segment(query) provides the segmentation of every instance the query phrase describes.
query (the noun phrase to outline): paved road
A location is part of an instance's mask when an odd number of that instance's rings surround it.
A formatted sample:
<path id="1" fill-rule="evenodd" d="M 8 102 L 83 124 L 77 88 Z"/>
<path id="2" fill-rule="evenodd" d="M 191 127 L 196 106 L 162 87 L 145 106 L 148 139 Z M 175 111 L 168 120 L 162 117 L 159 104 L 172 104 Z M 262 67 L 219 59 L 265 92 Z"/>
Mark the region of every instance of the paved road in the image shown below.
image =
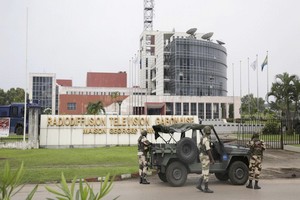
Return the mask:
<path id="1" fill-rule="evenodd" d="M 198 177 L 193 175 L 192 177 L 189 177 L 187 183 L 182 187 L 171 187 L 167 184 L 162 182 L 155 176 L 150 178 L 151 184 L 149 185 L 141 185 L 138 183 L 138 179 L 132 179 L 114 182 L 112 191 L 103 199 L 110 200 L 118 196 L 120 200 L 152 200 L 163 199 L 167 200 L 198 199 L 202 199 L 208 200 L 212 199 L 233 200 L 258 200 L 262 199 L 267 200 L 280 200 L 284 199 L 293 200 L 299 199 L 300 193 L 299 187 L 300 183 L 300 179 L 264 179 L 260 181 L 261 190 L 248 189 L 244 186 L 234 186 L 228 183 L 223 183 L 212 178 L 210 182 L 210 188 L 215 192 L 212 194 L 203 193 L 195 188 Z M 55 197 L 46 191 L 43 185 L 41 185 L 34 197 L 34 200 L 42 200 L 48 197 Z M 11 200 L 24 200 L 26 195 L 29 193 L 33 186 L 29 185 L 24 188 Z M 91 183 L 95 191 L 99 191 L 100 183 Z M 50 185 L 50 187 L 55 188 L 55 185 Z"/>
<path id="2" fill-rule="evenodd" d="M 229 200 L 249 200 L 264 199 L 280 200 L 284 199 L 293 200 L 300 199 L 300 153 L 291 152 L 282 150 L 266 150 L 263 163 L 262 179 L 260 180 L 261 190 L 251 190 L 244 187 L 246 186 L 234 186 L 229 183 L 223 183 L 217 180 L 211 175 L 210 188 L 216 192 L 213 194 L 206 194 L 199 191 L 195 188 L 196 183 L 198 179 L 198 175 L 189 175 L 187 182 L 183 187 L 171 187 L 167 184 L 162 182 L 155 176 L 150 176 L 151 185 L 139 185 L 137 178 L 114 182 L 113 189 L 105 199 L 106 200 L 110 200 L 120 195 L 119 199 L 129 200 L 141 199 L 145 200 L 160 199 L 168 200 L 187 199 L 194 199 L 205 198 L 205 200 L 216 199 Z M 45 185 L 40 185 L 38 190 L 34 196 L 34 200 L 43 200 L 49 197 L 55 197 L 45 189 Z M 27 196 L 35 185 L 27 185 L 11 200 L 24 200 L 26 195 Z M 100 183 L 91 183 L 95 192 L 99 191 Z M 54 189 L 56 186 L 52 184 L 46 184 Z"/>

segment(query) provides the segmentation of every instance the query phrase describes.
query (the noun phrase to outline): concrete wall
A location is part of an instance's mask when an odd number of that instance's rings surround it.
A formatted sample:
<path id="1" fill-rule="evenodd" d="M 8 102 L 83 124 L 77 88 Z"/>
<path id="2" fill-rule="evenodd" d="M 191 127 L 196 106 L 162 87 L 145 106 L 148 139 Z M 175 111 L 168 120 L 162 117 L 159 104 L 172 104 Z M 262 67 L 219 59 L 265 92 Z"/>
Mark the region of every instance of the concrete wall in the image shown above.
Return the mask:
<path id="1" fill-rule="evenodd" d="M 142 130 L 147 130 L 148 134 L 148 139 L 153 142 L 154 140 L 154 132 L 151 125 L 162 124 L 169 125 L 175 123 L 180 123 L 184 122 L 189 123 L 198 123 L 198 118 L 195 116 L 169 116 L 125 115 L 80 115 L 41 115 L 40 142 L 40 148 L 71 148 L 75 147 L 78 148 L 95 147 L 115 145 L 136 145 L 138 137 L 139 137 Z M 163 141 L 157 140 L 158 143 Z"/>

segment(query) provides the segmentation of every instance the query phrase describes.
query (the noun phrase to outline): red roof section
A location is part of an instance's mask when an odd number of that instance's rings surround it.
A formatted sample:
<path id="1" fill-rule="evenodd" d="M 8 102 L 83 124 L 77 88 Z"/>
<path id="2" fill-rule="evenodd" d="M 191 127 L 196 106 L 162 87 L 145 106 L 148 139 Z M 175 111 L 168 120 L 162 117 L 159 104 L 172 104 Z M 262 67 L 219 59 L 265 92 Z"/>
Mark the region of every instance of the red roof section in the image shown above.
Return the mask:
<path id="1" fill-rule="evenodd" d="M 112 73 L 94 72 L 89 72 L 87 73 L 87 77 L 86 86 L 89 87 L 127 87 L 127 74 L 124 70 L 124 72 Z"/>

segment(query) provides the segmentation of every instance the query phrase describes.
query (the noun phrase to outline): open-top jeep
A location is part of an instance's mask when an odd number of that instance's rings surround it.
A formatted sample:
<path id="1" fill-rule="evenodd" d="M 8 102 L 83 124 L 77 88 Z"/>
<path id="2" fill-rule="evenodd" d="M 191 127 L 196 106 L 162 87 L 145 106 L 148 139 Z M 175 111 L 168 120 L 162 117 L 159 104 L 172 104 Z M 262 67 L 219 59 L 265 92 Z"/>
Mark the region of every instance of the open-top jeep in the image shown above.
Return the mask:
<path id="1" fill-rule="evenodd" d="M 156 142 L 152 144 L 150 152 L 150 168 L 156 169 L 159 177 L 164 182 L 168 182 L 171 186 L 178 187 L 184 185 L 187 179 L 187 175 L 190 173 L 201 173 L 201 164 L 199 158 L 199 151 L 197 145 L 204 134 L 202 129 L 207 125 L 200 124 L 182 123 L 180 124 L 174 124 L 169 126 L 159 125 L 154 125 L 153 128 L 155 132 L 155 138 Z M 229 179 L 232 184 L 237 185 L 244 185 L 248 179 L 248 167 L 250 155 L 249 153 L 249 149 L 244 147 L 223 143 L 220 139 L 213 126 L 209 125 L 212 129 L 211 138 L 212 136 L 211 145 L 211 149 L 215 162 L 216 163 L 210 166 L 210 173 L 214 173 L 217 179 L 222 181 L 226 181 Z"/>

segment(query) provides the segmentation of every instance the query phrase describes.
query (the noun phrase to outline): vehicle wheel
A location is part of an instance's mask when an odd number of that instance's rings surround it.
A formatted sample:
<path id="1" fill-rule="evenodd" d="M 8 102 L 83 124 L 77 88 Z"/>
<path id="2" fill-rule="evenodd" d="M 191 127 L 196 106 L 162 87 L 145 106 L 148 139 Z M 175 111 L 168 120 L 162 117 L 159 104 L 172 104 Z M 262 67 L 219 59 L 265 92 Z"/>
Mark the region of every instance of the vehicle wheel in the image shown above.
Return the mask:
<path id="1" fill-rule="evenodd" d="M 219 180 L 222 181 L 226 181 L 230 178 L 229 177 L 228 173 L 215 173 L 215 177 Z"/>
<path id="2" fill-rule="evenodd" d="M 176 161 L 174 162 L 172 162 L 167 168 L 166 173 L 166 177 L 167 181 L 171 186 L 175 187 L 179 187 L 185 184 L 185 183 L 187 179 L 187 170 L 185 166 L 181 163 Z"/>
<path id="3" fill-rule="evenodd" d="M 23 133 L 23 126 L 18 126 L 16 129 L 16 134 L 18 135 L 22 135 Z"/>
<path id="4" fill-rule="evenodd" d="M 161 181 L 166 182 L 167 182 L 166 174 L 164 173 L 159 172 L 158 174 L 158 178 L 159 177 Z"/>
<path id="5" fill-rule="evenodd" d="M 199 153 L 198 150 L 197 146 L 194 141 L 190 138 L 182 138 L 178 143 L 176 149 L 176 153 L 178 157 L 182 162 L 187 163 L 191 163 L 195 161 Z"/>
<path id="6" fill-rule="evenodd" d="M 241 161 L 236 161 L 232 163 L 229 168 L 229 178 L 232 184 L 237 185 L 242 185 L 246 183 L 248 179 L 249 174 L 247 165 Z"/>

